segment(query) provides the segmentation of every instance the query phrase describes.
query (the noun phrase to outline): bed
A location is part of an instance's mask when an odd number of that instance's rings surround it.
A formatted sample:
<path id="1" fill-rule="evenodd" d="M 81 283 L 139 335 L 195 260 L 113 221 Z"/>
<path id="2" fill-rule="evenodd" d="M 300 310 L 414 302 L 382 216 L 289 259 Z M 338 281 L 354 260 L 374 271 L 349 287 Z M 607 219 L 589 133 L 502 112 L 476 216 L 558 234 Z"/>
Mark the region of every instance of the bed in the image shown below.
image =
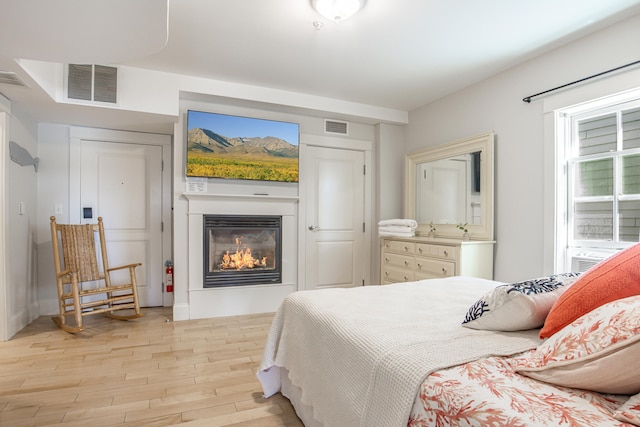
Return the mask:
<path id="1" fill-rule="evenodd" d="M 465 276 L 388 285 L 295 292 L 286 298 L 275 315 L 257 375 L 267 397 L 279 392 L 287 397 L 306 426 L 420 426 L 640 426 L 640 343 L 640 247 L 617 254 L 606 270 L 626 278 L 614 287 L 609 277 L 596 289 L 593 278 L 603 281 L 603 267 L 581 274 L 558 275 L 512 284 Z M 567 318 L 566 301 L 579 301 L 584 313 L 574 312 Z M 595 289 L 604 294 L 594 299 Z M 594 308 L 580 300 L 585 297 Z"/>

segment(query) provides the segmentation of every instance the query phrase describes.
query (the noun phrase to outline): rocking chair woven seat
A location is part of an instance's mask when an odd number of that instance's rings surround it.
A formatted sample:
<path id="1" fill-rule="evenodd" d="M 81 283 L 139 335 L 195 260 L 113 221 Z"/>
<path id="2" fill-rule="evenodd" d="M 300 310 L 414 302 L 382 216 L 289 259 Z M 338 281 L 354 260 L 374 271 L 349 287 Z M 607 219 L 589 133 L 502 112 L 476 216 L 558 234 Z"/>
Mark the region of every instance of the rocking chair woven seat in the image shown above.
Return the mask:
<path id="1" fill-rule="evenodd" d="M 83 316 L 102 313 L 114 319 L 127 320 L 143 316 L 139 307 L 135 269 L 142 264 L 137 263 L 114 267 L 109 267 L 102 216 L 98 218 L 98 224 L 83 224 L 79 225 L 57 224 L 55 217 L 50 216 L 54 259 L 60 315 L 51 319 L 62 329 L 71 333 L 84 331 Z M 119 270 L 128 270 L 128 283 L 114 284 L 111 279 L 111 273 Z M 75 325 L 69 323 L 66 318 L 73 315 L 75 321 Z M 129 310 L 126 314 L 113 314 L 119 310 Z M 96 234 L 99 238 L 99 245 L 96 244 Z"/>

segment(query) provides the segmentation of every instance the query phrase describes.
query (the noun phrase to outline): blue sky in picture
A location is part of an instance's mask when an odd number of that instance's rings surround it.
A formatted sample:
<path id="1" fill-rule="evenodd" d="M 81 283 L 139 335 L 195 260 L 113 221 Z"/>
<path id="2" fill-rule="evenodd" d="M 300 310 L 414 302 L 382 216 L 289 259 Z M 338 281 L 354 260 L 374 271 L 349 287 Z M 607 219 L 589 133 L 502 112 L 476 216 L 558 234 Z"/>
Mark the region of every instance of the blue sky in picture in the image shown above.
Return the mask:
<path id="1" fill-rule="evenodd" d="M 189 110 L 187 121 L 189 130 L 196 128 L 201 128 L 206 129 L 228 138 L 241 137 L 265 137 L 269 136 L 279 138 L 296 147 L 299 143 L 299 124 L 293 123 L 260 119 Z"/>

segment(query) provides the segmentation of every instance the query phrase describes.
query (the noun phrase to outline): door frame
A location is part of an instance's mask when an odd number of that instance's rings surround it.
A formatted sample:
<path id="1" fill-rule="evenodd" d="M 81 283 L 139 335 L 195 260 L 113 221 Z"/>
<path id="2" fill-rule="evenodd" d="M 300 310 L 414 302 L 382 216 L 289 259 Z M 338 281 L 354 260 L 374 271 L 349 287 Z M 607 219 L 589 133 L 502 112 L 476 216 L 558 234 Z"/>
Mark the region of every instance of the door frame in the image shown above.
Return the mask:
<path id="1" fill-rule="evenodd" d="M 363 267 L 365 285 L 371 284 L 373 262 L 372 261 L 372 238 L 375 226 L 373 222 L 373 201 L 372 196 L 373 180 L 372 153 L 374 145 L 372 141 L 308 134 L 300 134 L 300 150 L 301 170 L 299 188 L 298 248 L 306 248 L 306 214 L 307 198 L 303 189 L 305 185 L 304 180 L 306 176 L 303 169 L 306 147 L 311 146 L 332 149 L 359 151 L 363 152 L 366 171 L 364 175 L 364 214 L 365 230 L 363 238 L 363 258 L 370 268 Z M 306 289 L 305 285 L 306 277 L 306 263 L 304 257 L 298 256 L 298 290 Z"/>
<path id="2" fill-rule="evenodd" d="M 172 161 L 172 137 L 168 135 L 82 127 L 70 127 L 69 159 L 69 219 L 71 223 L 80 223 L 81 201 L 80 181 L 81 171 L 81 145 L 83 140 L 87 141 L 162 146 L 162 193 L 161 197 L 163 230 L 162 235 L 162 260 L 172 260 L 172 240 L 173 232 L 172 209 L 172 188 L 171 179 L 172 173 L 171 169 Z M 163 307 L 173 306 L 173 295 L 168 293 L 163 290 Z"/>

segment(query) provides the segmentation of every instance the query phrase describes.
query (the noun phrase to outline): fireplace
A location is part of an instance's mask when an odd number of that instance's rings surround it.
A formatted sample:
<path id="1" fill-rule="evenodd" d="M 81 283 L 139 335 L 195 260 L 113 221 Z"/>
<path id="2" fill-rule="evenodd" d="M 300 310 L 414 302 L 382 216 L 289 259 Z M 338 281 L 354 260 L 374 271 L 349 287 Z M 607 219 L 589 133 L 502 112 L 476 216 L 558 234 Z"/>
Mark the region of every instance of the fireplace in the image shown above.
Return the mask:
<path id="1" fill-rule="evenodd" d="M 207 288 L 282 283 L 282 259 L 281 248 L 282 216 L 226 215 L 204 215 L 203 221 L 204 255 L 203 263 L 204 269 L 203 286 Z"/>

